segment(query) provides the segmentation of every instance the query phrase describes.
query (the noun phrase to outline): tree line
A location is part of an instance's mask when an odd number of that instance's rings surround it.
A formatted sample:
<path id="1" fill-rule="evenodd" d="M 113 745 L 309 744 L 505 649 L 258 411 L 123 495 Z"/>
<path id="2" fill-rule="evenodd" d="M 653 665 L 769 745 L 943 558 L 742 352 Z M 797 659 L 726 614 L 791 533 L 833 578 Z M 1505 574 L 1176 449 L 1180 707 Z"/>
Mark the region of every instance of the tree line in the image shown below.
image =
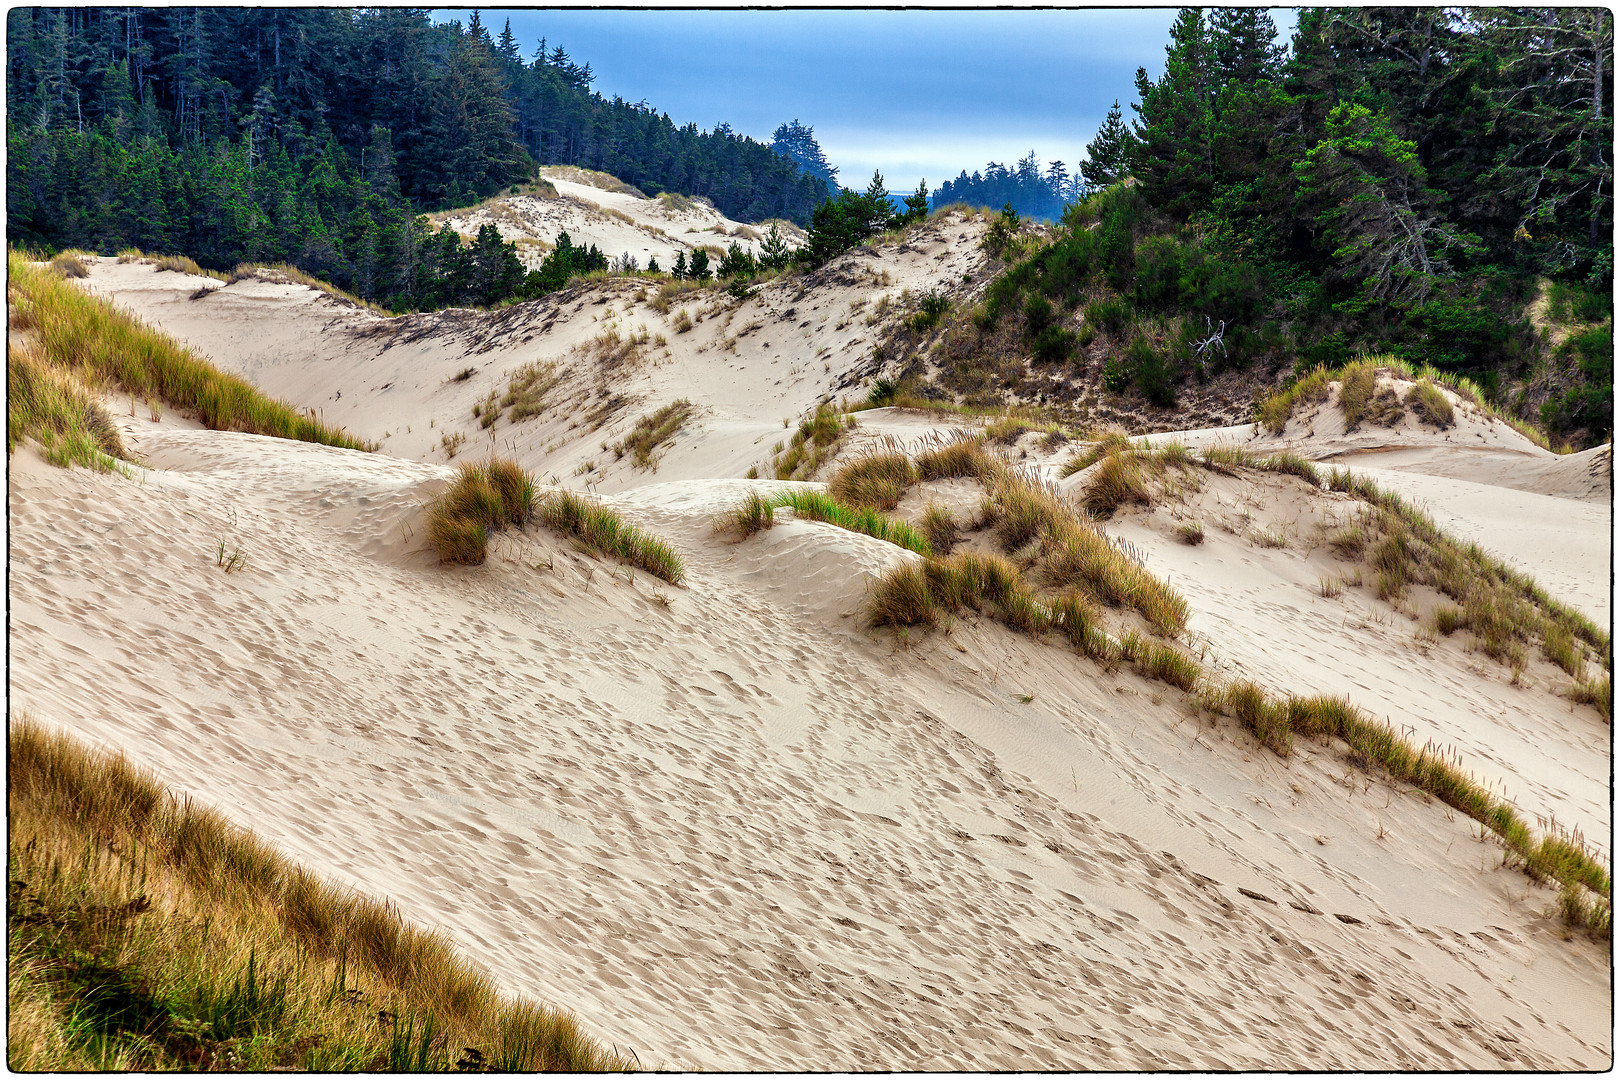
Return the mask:
<path id="1" fill-rule="evenodd" d="M 448 235 L 430 231 L 421 211 L 473 202 L 531 177 L 535 159 L 608 171 L 652 193 L 668 190 L 707 197 L 727 215 L 747 221 L 776 216 L 806 224 L 828 187 L 770 148 L 720 125 L 710 132 L 675 125 L 665 113 L 591 92 L 591 70 L 543 40 L 526 63 L 508 25 L 495 39 L 479 20 L 433 25 L 425 10 L 304 8 L 17 8 L 7 18 L 8 235 L 17 243 L 112 250 L 125 246 L 184 252 L 206 265 L 224 269 L 242 261 L 288 261 L 365 297 L 401 309 L 467 301 L 487 291 L 460 272 L 467 260 L 450 252 Z"/>

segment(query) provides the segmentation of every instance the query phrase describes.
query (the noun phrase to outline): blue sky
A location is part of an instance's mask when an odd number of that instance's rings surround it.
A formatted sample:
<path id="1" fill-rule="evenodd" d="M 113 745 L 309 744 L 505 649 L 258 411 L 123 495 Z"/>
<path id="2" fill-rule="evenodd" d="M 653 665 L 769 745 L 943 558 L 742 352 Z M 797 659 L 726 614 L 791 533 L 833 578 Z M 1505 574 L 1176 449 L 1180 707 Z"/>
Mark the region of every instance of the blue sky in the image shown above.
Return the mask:
<path id="1" fill-rule="evenodd" d="M 542 36 L 592 67 L 597 92 L 648 102 L 679 124 L 695 122 L 705 130 L 724 120 L 736 131 L 767 143 L 777 125 L 795 118 L 809 126 L 844 184 L 863 188 L 874 169 L 881 169 L 890 191 L 911 190 L 925 177 L 930 187 L 994 160 L 1009 165 L 1034 149 L 1042 163 L 1062 159 L 1072 171 L 1117 96 L 1129 120 L 1137 66 L 1158 76 L 1175 8 L 1088 10 L 778 10 L 480 10 L 493 37 L 508 18 L 527 60 Z M 435 10 L 434 20 L 467 19 L 471 9 Z M 1292 30 L 1292 12 L 1273 11 L 1280 29 Z"/>

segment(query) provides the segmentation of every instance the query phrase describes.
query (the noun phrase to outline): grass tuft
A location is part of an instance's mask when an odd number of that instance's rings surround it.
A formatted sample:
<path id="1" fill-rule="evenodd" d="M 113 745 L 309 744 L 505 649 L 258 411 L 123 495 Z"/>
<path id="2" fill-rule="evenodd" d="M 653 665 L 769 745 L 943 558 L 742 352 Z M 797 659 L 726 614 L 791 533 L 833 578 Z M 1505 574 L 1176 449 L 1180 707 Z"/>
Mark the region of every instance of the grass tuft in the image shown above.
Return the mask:
<path id="1" fill-rule="evenodd" d="M 775 525 L 774 511 L 776 504 L 755 492 L 751 492 L 739 505 L 721 514 L 716 522 L 715 531 L 735 533 L 739 542 Z"/>
<path id="2" fill-rule="evenodd" d="M 913 551 L 926 557 L 935 554 L 928 540 L 907 523 L 890 518 L 870 507 L 854 507 L 841 502 L 826 492 L 811 490 L 791 490 L 780 492 L 772 501 L 772 506 L 790 506 L 800 518 L 826 522 L 849 531 L 862 533 Z"/>
<path id="3" fill-rule="evenodd" d="M 1145 505 L 1152 501 L 1134 455 L 1115 451 L 1105 456 L 1086 485 L 1082 494 L 1082 504 L 1093 516 L 1105 519 L 1111 517 L 1119 507 L 1131 501 Z"/>
<path id="4" fill-rule="evenodd" d="M 894 446 L 888 446 L 866 451 L 840 467 L 828 481 L 828 491 L 834 498 L 851 505 L 892 511 L 908 487 L 917 480 L 917 472 L 907 455 Z"/>
<path id="5" fill-rule="evenodd" d="M 985 439 L 982 434 L 961 432 L 951 438 L 932 441 L 915 457 L 915 470 L 919 479 L 926 481 L 955 478 L 987 479 L 995 471 L 991 458 L 984 448 Z"/>
<path id="6" fill-rule="evenodd" d="M 954 516 L 949 508 L 939 502 L 930 502 L 925 508 L 922 523 L 922 531 L 937 554 L 948 555 L 957 542 L 958 538 L 957 524 Z"/>
<path id="7" fill-rule="evenodd" d="M 639 568 L 672 584 L 679 584 L 685 577 L 684 562 L 668 543 L 624 521 L 621 515 L 594 499 L 573 492 L 557 491 L 539 500 L 536 516 L 543 524 L 565 535 L 576 538 L 590 553 L 614 557 L 625 564 Z"/>
<path id="8" fill-rule="evenodd" d="M 24 437 L 38 440 L 44 459 L 62 468 L 77 464 L 104 472 L 113 468 L 116 459 L 126 459 L 128 455 L 114 422 L 100 401 L 70 373 L 47 362 L 30 343 L 13 343 L 8 346 L 7 399 L 8 455 Z"/>
<path id="9" fill-rule="evenodd" d="M 1443 429 L 1450 427 L 1455 419 L 1453 405 L 1429 378 L 1425 377 L 1419 379 L 1408 392 L 1405 399 L 1405 404 L 1421 422 Z"/>

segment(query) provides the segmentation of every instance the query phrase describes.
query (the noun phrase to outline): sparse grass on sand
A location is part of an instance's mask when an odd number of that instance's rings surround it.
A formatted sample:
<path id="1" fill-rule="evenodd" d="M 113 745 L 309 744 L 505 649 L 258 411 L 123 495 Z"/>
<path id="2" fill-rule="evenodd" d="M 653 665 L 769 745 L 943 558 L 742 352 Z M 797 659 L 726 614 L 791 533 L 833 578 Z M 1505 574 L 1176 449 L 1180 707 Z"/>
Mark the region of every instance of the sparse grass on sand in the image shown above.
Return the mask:
<path id="1" fill-rule="evenodd" d="M 631 454 L 634 468 L 657 470 L 655 451 L 660 445 L 674 437 L 692 415 L 693 407 L 688 399 L 682 398 L 672 402 L 651 413 L 640 417 L 630 432 L 612 448 L 617 459 L 622 459 L 627 452 Z"/>
<path id="2" fill-rule="evenodd" d="M 685 577 L 684 562 L 668 543 L 624 521 L 621 515 L 593 498 L 567 491 L 556 491 L 539 500 L 536 516 L 545 525 L 580 542 L 584 548 L 594 554 L 610 556 L 627 565 L 641 569 L 671 584 L 679 584 Z"/>
<path id="3" fill-rule="evenodd" d="M 180 255 L 165 255 L 156 258 L 155 272 L 176 272 L 194 276 L 205 276 L 224 281 L 227 277 L 219 272 L 206 270 L 188 256 Z"/>
<path id="4" fill-rule="evenodd" d="M 532 478 L 513 462 L 491 457 L 487 462 L 462 464 L 449 488 L 430 504 L 427 514 L 427 535 L 443 562 L 468 565 L 481 564 L 486 559 L 488 533 L 509 525 L 521 528 L 535 516 L 536 490 Z"/>
<path id="5" fill-rule="evenodd" d="M 486 975 L 457 955 L 446 936 L 407 924 L 392 906 L 330 886 L 215 812 L 174 794 L 127 762 L 48 731 L 26 715 L 9 730 L 8 1064 L 16 1071 L 459 1071 L 483 1065 L 499 1071 L 624 1069 L 629 1066 L 586 1038 L 571 1017 L 532 1003 L 502 998 Z"/>
<path id="6" fill-rule="evenodd" d="M 1531 577 L 1510 568 L 1475 544 L 1464 544 L 1444 534 L 1429 517 L 1398 496 L 1344 470 L 1334 469 L 1327 480 L 1331 490 L 1352 494 L 1368 506 L 1360 523 L 1334 534 L 1329 541 L 1343 558 L 1365 557 L 1378 575 L 1380 598 L 1397 600 L 1411 583 L 1431 586 L 1459 605 L 1435 614 L 1436 629 L 1449 634 L 1462 627 L 1471 631 L 1486 654 L 1512 667 L 1523 667 L 1526 646 L 1538 639 L 1547 657 L 1573 676 L 1580 677 L 1586 657 L 1578 642 L 1590 647 L 1594 659 L 1608 671 L 1612 663 L 1610 635 L 1582 614 L 1549 596 Z"/>
<path id="7" fill-rule="evenodd" d="M 788 447 L 777 454 L 772 463 L 775 478 L 781 480 L 800 480 L 812 477 L 837 454 L 842 444 L 846 428 L 838 413 L 831 405 L 820 405 L 812 417 L 801 422 Z"/>
<path id="8" fill-rule="evenodd" d="M 1610 936 L 1611 876 L 1577 839 L 1548 834 L 1537 839 L 1514 806 L 1488 791 L 1432 745 L 1418 750 L 1387 724 L 1368 716 L 1340 696 L 1274 698 L 1253 682 L 1238 680 L 1225 684 L 1202 683 L 1199 692 L 1200 705 L 1214 713 L 1232 715 L 1264 745 L 1285 758 L 1290 753 L 1295 735 L 1320 740 L 1341 739 L 1349 746 L 1352 759 L 1365 767 L 1377 764 L 1396 782 L 1411 784 L 1484 825 L 1498 835 L 1526 873 L 1536 880 L 1552 879 L 1575 891 L 1582 903 L 1577 910 L 1565 904 L 1566 919 L 1574 912 L 1581 926 L 1598 938 Z"/>
<path id="9" fill-rule="evenodd" d="M 371 450 L 375 447 L 268 397 L 245 381 L 219 371 L 187 349 L 102 300 L 88 294 L 43 267 L 32 265 L 24 254 L 13 249 L 8 252 L 10 329 L 33 336 L 39 343 L 45 361 L 60 372 L 69 373 L 87 388 L 115 384 L 138 397 L 155 398 L 197 417 L 207 427 L 218 430 L 238 430 L 353 449 Z"/>
<path id="10" fill-rule="evenodd" d="M 1507 423 L 1544 450 L 1554 450 L 1546 434 L 1526 420 L 1503 413 L 1489 403 L 1481 386 L 1466 377 L 1440 372 L 1429 366 L 1418 366 L 1388 354 L 1360 357 L 1337 370 L 1316 367 L 1286 388 L 1266 398 L 1256 406 L 1255 422 L 1274 435 L 1280 435 L 1297 408 L 1329 399 L 1332 382 L 1340 382 L 1340 403 L 1345 411 L 1345 425 L 1348 430 L 1365 417 L 1381 423 L 1400 419 L 1397 410 L 1409 407 L 1421 421 L 1445 428 L 1454 418 L 1454 408 L 1438 387 L 1443 386 L 1487 415 Z M 1403 403 L 1399 398 L 1377 402 L 1373 391 L 1377 373 L 1382 371 L 1414 382 L 1419 387 L 1409 391 Z M 1376 415 L 1367 417 L 1369 407 Z"/>
<path id="11" fill-rule="evenodd" d="M 500 400 L 500 408 L 510 410 L 507 414 L 509 422 L 514 424 L 532 416 L 540 415 L 544 409 L 546 395 L 562 380 L 554 361 L 533 361 L 521 367 L 510 376 L 507 392 Z"/>
<path id="12" fill-rule="evenodd" d="M 278 276 L 292 283 L 301 284 L 358 307 L 385 315 L 396 314 L 376 302 L 363 299 L 357 295 L 316 277 L 293 264 L 285 263 L 240 263 L 228 277 L 208 271 L 201 271 L 209 276 L 219 277 L 230 285 L 247 278 L 256 277 L 274 281 Z"/>

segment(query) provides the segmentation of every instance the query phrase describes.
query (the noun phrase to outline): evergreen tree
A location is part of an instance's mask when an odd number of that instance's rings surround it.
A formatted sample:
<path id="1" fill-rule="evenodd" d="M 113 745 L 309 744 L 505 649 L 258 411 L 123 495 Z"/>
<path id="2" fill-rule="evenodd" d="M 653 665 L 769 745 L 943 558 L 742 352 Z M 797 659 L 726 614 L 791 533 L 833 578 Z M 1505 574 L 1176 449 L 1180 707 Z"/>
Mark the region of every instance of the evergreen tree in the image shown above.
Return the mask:
<path id="1" fill-rule="evenodd" d="M 802 126 L 796 117 L 792 122 L 781 124 L 773 134 L 771 149 L 796 163 L 806 174 L 821 179 L 829 189 L 836 189 L 836 177 L 838 170 L 829 164 L 813 135 L 813 128 Z"/>
<path id="2" fill-rule="evenodd" d="M 1155 84 L 1140 67 L 1137 72 L 1138 116 L 1128 156 L 1133 174 L 1143 185 L 1147 200 L 1183 220 L 1207 201 L 1214 181 L 1211 130 L 1211 82 L 1213 59 L 1210 40 L 1199 9 L 1183 8 L 1171 28 L 1165 72 Z"/>
<path id="3" fill-rule="evenodd" d="M 1094 139 L 1087 145 L 1087 159 L 1080 163 L 1079 171 L 1086 185 L 1093 189 L 1105 188 L 1125 178 L 1129 170 L 1129 159 L 1133 137 L 1123 121 L 1119 102 L 1116 98 L 1108 112 L 1104 122 Z"/>

